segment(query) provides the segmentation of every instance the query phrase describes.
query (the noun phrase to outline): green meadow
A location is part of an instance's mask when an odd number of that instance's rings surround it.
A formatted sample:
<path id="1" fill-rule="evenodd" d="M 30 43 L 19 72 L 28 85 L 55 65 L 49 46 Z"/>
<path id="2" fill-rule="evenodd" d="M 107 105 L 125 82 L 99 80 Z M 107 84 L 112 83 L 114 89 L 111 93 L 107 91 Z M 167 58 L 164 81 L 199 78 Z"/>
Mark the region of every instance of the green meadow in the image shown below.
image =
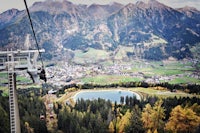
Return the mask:
<path id="1" fill-rule="evenodd" d="M 102 84 L 106 85 L 107 84 L 117 83 L 126 82 L 135 82 L 143 80 L 139 78 L 134 78 L 129 76 L 125 76 L 113 75 L 98 75 L 96 76 L 90 77 L 86 77 L 81 80 L 81 82 L 86 83 Z"/>
<path id="2" fill-rule="evenodd" d="M 144 78 L 138 78 L 129 76 L 113 75 L 97 75 L 90 77 L 86 77 L 81 80 L 82 82 L 87 83 L 107 84 L 112 83 L 126 82 L 130 82 L 132 81 L 134 82 L 143 81 L 147 78 L 150 78 L 155 76 L 160 77 L 168 77 L 170 81 L 168 82 L 171 84 L 186 84 L 190 83 L 195 84 L 200 84 L 200 80 L 194 77 L 191 77 L 191 75 L 197 71 L 199 69 L 198 65 L 196 66 L 194 66 L 191 62 L 183 61 L 151 61 L 153 62 L 145 61 L 147 62 L 143 61 L 134 60 L 136 61 L 128 62 L 121 62 L 121 64 L 126 65 L 126 64 L 129 65 L 131 64 L 131 70 L 124 70 L 121 72 L 125 72 L 129 73 L 133 72 L 134 73 L 138 73 L 143 74 Z M 108 66 L 113 65 L 112 62 L 103 62 L 105 63 L 100 63 L 103 64 L 104 66 Z M 160 82 L 167 82 L 164 80 L 160 80 Z"/>

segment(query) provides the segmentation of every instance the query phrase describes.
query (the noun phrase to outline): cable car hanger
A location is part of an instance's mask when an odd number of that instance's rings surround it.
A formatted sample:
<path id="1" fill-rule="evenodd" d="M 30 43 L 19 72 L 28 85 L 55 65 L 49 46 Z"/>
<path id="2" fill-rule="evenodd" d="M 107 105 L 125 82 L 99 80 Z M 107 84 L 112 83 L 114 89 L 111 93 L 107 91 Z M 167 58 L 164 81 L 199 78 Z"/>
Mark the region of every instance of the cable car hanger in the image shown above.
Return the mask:
<path id="1" fill-rule="evenodd" d="M 46 73 L 44 67 L 44 65 L 41 53 L 39 49 L 39 46 L 36 36 L 33 26 L 33 25 L 30 14 L 26 1 L 27 0 L 24 0 L 25 5 L 29 20 L 30 20 L 31 28 L 33 32 L 33 34 L 36 44 L 37 49 L 39 53 L 39 57 L 41 61 L 42 65 L 41 72 L 39 74 L 40 79 L 45 80 L 43 81 L 47 82 Z"/>

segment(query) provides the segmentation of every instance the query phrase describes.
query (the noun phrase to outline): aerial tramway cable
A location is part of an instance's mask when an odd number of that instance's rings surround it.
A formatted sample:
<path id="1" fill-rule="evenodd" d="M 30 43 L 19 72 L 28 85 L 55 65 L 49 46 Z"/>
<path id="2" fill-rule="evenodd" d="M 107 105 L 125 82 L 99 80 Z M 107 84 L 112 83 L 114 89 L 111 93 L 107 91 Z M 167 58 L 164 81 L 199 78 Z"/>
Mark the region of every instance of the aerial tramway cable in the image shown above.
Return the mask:
<path id="1" fill-rule="evenodd" d="M 42 69 L 40 73 L 39 72 L 40 79 L 44 80 L 46 82 L 47 81 L 45 72 L 44 67 L 44 65 L 41 53 L 39 49 L 39 46 L 36 36 L 33 26 L 33 25 L 29 11 L 26 1 L 27 0 L 24 0 L 25 5 L 29 20 L 30 20 L 31 28 L 33 32 L 33 34 L 36 44 L 37 50 L 38 48 L 39 55 L 42 65 Z"/>

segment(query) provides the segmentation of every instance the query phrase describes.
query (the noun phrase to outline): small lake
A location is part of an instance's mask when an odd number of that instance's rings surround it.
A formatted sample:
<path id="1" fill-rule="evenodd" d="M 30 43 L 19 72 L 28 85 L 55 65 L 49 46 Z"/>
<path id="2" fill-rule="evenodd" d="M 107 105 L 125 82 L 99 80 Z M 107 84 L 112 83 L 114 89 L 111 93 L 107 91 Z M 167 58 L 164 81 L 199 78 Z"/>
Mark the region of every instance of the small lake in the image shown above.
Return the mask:
<path id="1" fill-rule="evenodd" d="M 140 100 L 140 96 L 136 93 L 131 91 L 121 90 L 83 90 L 79 92 L 73 97 L 76 102 L 79 99 L 83 98 L 85 100 L 89 99 L 90 100 L 101 98 L 102 99 L 109 100 L 114 103 L 116 101 L 118 103 L 120 103 L 120 97 L 123 96 L 125 98 L 127 97 L 125 96 L 133 97 L 131 96 L 135 96 L 138 100 Z M 124 98 L 124 102 L 125 100 Z"/>

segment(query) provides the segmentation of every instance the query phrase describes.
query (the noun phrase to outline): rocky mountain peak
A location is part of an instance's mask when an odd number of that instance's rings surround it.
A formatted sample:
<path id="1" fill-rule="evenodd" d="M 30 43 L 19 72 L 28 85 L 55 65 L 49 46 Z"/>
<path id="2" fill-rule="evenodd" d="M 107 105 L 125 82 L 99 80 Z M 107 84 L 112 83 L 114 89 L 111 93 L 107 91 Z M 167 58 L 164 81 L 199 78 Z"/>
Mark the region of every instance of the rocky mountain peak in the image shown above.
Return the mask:
<path id="1" fill-rule="evenodd" d="M 19 11 L 18 9 L 12 8 L 12 9 L 5 11 L 3 14 L 7 15 L 12 16 L 16 15 Z"/>
<path id="2" fill-rule="evenodd" d="M 149 9 L 149 8 L 153 9 L 162 10 L 168 8 L 169 8 L 169 7 L 155 0 L 142 0 L 144 1 L 140 1 L 136 2 L 136 6 L 142 9 Z"/>
<path id="3" fill-rule="evenodd" d="M 89 6 L 88 5 L 87 11 L 92 17 L 94 19 L 104 19 L 111 15 L 113 13 L 119 10 L 123 7 L 123 5 L 115 2 L 113 3 L 112 3 L 108 5 L 93 4 Z"/>
<path id="4" fill-rule="evenodd" d="M 188 13 L 188 15 L 191 13 L 200 13 L 200 11 L 193 7 L 188 6 L 184 6 L 186 7 L 176 9 L 179 10 L 179 11 L 184 13 Z"/>
<path id="5" fill-rule="evenodd" d="M 91 15 L 93 19 L 99 19 L 103 18 L 108 15 L 108 13 L 104 8 L 106 7 L 104 5 L 94 4 L 90 5 L 87 9 L 87 10 L 90 15 L 90 17 Z"/>
<path id="6" fill-rule="evenodd" d="M 193 11 L 198 12 L 198 10 L 196 8 L 188 6 L 186 6 L 182 8 L 178 8 L 178 10 L 189 11 Z"/>
<path id="7" fill-rule="evenodd" d="M 15 8 L 8 10 L 4 12 L 1 14 L 0 15 L 0 21 L 4 19 L 4 20 L 8 20 L 8 21 L 15 16 L 20 12 L 18 9 L 13 9 Z"/>
<path id="8" fill-rule="evenodd" d="M 135 9 L 136 7 L 137 9 L 137 5 L 133 4 L 134 3 L 130 3 L 128 4 L 121 9 L 123 11 L 131 11 Z"/>
<path id="9" fill-rule="evenodd" d="M 43 2 L 37 2 L 32 5 L 34 6 L 31 6 L 30 11 L 32 12 L 43 11 L 48 12 L 52 14 L 58 14 L 64 12 L 72 12 L 70 11 L 77 7 L 77 5 L 73 4 L 73 3 L 66 0 L 47 0 Z"/>
<path id="10" fill-rule="evenodd" d="M 13 20 L 11 19 L 13 19 L 21 12 L 17 9 L 13 9 L 15 8 L 8 10 L 4 12 L 1 14 L 0 15 L 0 28 L 9 23 Z"/>
<path id="11" fill-rule="evenodd" d="M 189 17 L 191 18 L 200 20 L 200 15 L 199 17 L 200 11 L 193 7 L 187 6 L 186 6 L 182 8 L 178 8 L 177 10 Z"/>
<path id="12" fill-rule="evenodd" d="M 122 6 L 124 5 L 117 2 L 112 2 L 108 5 L 113 6 Z"/>

